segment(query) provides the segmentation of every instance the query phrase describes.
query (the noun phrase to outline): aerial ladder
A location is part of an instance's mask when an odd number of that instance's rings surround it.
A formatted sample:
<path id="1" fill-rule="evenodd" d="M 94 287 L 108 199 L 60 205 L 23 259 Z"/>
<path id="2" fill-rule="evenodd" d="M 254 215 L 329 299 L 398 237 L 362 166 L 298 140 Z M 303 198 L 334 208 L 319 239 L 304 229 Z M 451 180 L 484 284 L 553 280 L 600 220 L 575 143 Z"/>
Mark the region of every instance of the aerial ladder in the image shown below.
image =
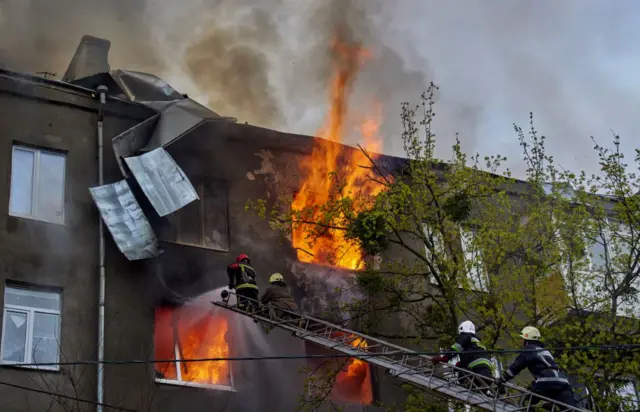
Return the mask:
<path id="1" fill-rule="evenodd" d="M 494 381 L 489 387 L 485 377 L 449 364 L 436 367 L 429 356 L 420 354 L 412 350 L 303 314 L 265 305 L 260 306 L 260 302 L 244 297 L 248 307 L 257 309 L 245 310 L 238 307 L 237 303 L 230 303 L 231 292 L 224 290 L 222 294 L 222 300 L 210 302 L 217 306 L 251 318 L 257 323 L 283 329 L 292 332 L 294 336 L 321 346 L 367 362 L 385 369 L 389 374 L 415 386 L 432 391 L 439 395 L 483 410 L 504 412 L 529 411 L 538 410 L 535 405 L 544 402 L 544 409 L 554 412 L 585 412 L 586 410 L 574 407 L 537 395 L 526 389 L 507 383 L 503 385 L 503 390 L 499 391 Z M 366 341 L 366 347 L 360 343 Z M 466 379 L 463 385 L 461 379 Z"/>

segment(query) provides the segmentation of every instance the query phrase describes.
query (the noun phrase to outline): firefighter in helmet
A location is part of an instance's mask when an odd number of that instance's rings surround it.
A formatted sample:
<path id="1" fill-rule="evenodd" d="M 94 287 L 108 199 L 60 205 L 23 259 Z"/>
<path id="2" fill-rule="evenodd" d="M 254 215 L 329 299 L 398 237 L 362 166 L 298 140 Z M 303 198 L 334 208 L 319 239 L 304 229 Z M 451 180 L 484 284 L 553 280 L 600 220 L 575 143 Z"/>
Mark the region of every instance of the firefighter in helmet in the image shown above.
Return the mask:
<path id="1" fill-rule="evenodd" d="M 237 304 L 239 309 L 253 312 L 257 311 L 259 304 L 258 300 L 259 296 L 259 291 L 256 280 L 256 272 L 250 265 L 250 260 L 247 254 L 241 254 L 237 256 L 235 263 L 227 265 L 227 272 L 229 279 L 229 289 L 235 289 L 237 300 Z"/>
<path id="2" fill-rule="evenodd" d="M 463 322 L 459 325 L 459 333 L 454 344 L 450 348 L 459 355 L 460 361 L 457 366 L 487 378 L 482 380 L 485 385 L 476 383 L 476 385 L 489 387 L 493 379 L 493 374 L 496 367 L 489 358 L 484 345 L 475 335 L 476 331 L 475 326 L 472 322 L 467 320 Z M 448 362 L 451 356 L 442 355 L 431 358 L 434 364 L 442 362 Z M 461 377 L 461 381 L 469 380 L 470 376 Z"/>
<path id="3" fill-rule="evenodd" d="M 279 318 L 292 318 L 291 314 L 287 312 L 298 312 L 298 308 L 293 298 L 290 290 L 286 283 L 282 274 L 278 273 L 273 273 L 270 277 L 269 282 L 270 284 L 265 291 L 261 298 L 262 305 L 270 305 L 275 308 L 285 310 L 286 312 L 277 310 L 272 314 Z"/>
<path id="4" fill-rule="evenodd" d="M 541 335 L 538 329 L 532 326 L 528 326 L 521 330 L 520 336 L 523 338 L 525 351 L 521 352 L 515 360 L 504 373 L 500 380 L 500 383 L 505 382 L 513 378 L 526 368 L 534 378 L 531 388 L 533 392 L 540 395 L 563 403 L 570 406 L 576 406 L 576 402 L 572 386 L 564 373 L 560 372 L 552 354 L 545 349 L 541 341 Z"/>

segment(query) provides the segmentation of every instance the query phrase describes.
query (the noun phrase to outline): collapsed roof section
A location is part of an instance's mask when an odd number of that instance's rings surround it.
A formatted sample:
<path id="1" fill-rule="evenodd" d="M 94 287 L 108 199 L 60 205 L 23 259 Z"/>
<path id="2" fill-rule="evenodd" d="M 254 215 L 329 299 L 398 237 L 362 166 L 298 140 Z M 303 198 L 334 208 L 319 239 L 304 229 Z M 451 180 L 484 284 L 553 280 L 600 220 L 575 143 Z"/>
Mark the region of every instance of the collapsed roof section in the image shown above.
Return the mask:
<path id="1" fill-rule="evenodd" d="M 195 189 L 183 171 L 164 149 L 166 147 L 206 122 L 235 120 L 221 116 L 177 91 L 163 80 L 152 74 L 126 70 L 111 70 L 108 61 L 109 41 L 84 35 L 64 76 L 65 81 L 95 90 L 101 85 L 107 86 L 110 95 L 142 104 L 154 110 L 156 114 L 113 138 L 113 146 L 118 164 L 125 178 L 133 175 L 159 216 L 165 216 L 178 210 L 198 198 Z M 126 181 L 90 189 L 105 223 L 108 227 L 121 251 L 131 260 L 157 256 L 156 237 Z"/>

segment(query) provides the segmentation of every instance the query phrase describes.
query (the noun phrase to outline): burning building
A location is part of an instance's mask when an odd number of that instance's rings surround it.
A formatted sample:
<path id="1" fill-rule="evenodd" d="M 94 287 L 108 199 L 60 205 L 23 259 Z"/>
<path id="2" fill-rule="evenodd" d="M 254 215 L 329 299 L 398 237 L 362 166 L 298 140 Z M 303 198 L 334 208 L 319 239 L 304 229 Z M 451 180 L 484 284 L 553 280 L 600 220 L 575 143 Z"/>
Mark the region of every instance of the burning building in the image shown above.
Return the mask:
<path id="1" fill-rule="evenodd" d="M 264 220 L 244 208 L 247 200 L 293 193 L 293 208 L 323 203 L 327 193 L 325 176 L 339 164 L 349 190 L 374 195 L 381 189 L 366 181 L 357 165 L 366 159 L 360 150 L 342 145 L 346 95 L 366 51 L 336 43 L 334 49 L 338 56 L 331 92 L 332 108 L 318 138 L 284 133 L 235 122 L 196 103 L 153 75 L 109 68 L 107 59 L 108 41 L 85 37 L 62 81 L 0 70 L 0 148 L 3 189 L 0 193 L 0 271 L 3 283 L 3 332 L 0 344 L 0 393 L 5 411 L 25 411 L 25 401 L 35 410 L 90 410 L 97 403 L 139 411 L 226 410 L 294 411 L 304 390 L 300 370 L 319 366 L 303 359 L 234 361 L 227 358 L 301 355 L 322 351 L 278 330 L 266 336 L 254 322 L 215 308 L 209 303 L 227 283 L 225 268 L 239 253 L 248 253 L 264 287 L 271 272 L 282 272 L 304 310 L 318 313 L 332 304 L 332 290 L 362 266 L 362 252 L 338 233 L 329 232 L 317 242 L 308 245 L 299 228 L 293 228 L 291 243 L 282 243 Z M 375 400 L 398 400 L 402 393 L 376 370 L 360 360 L 348 359 L 337 375 L 331 398 L 351 410 L 374 410 Z M 363 119 L 361 128 L 369 149 L 375 152 L 378 116 Z M 118 361 L 101 366 L 57 363 L 97 359 Z M 25 398 L 25 390 L 40 390 Z M 220 359 L 190 362 L 198 358 Z"/>

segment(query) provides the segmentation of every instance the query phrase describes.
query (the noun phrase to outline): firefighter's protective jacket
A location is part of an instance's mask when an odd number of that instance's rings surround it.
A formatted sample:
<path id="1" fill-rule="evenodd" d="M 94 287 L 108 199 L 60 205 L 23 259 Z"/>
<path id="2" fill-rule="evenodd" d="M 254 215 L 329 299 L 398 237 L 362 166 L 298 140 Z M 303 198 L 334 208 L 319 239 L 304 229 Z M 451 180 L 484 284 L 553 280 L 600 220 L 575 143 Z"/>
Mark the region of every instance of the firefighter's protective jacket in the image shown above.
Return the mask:
<path id="1" fill-rule="evenodd" d="M 503 380 L 509 380 L 516 376 L 523 370 L 527 368 L 534 378 L 535 383 L 549 382 L 560 383 L 571 385 L 564 375 L 559 372 L 559 368 L 552 355 L 548 350 L 540 350 L 544 348 L 543 343 L 537 342 L 528 342 L 525 346 L 525 351 L 520 354 L 504 373 Z"/>
<path id="2" fill-rule="evenodd" d="M 495 366 L 490 360 L 486 351 L 487 349 L 477 337 L 470 333 L 461 333 L 457 336 L 455 344 L 452 345 L 451 349 L 456 352 L 460 358 L 460 363 L 458 366 L 465 369 L 472 370 L 478 367 L 484 366 L 489 368 L 493 374 Z"/>
<path id="3" fill-rule="evenodd" d="M 298 308 L 294 300 L 288 287 L 283 283 L 278 282 L 274 283 L 271 283 L 267 288 L 261 299 L 262 304 L 270 304 L 278 308 L 296 312 Z"/>
<path id="4" fill-rule="evenodd" d="M 256 272 L 251 266 L 241 263 L 233 263 L 227 266 L 227 272 L 229 279 L 229 288 L 239 290 L 239 289 L 250 288 L 258 289 L 256 281 Z"/>

